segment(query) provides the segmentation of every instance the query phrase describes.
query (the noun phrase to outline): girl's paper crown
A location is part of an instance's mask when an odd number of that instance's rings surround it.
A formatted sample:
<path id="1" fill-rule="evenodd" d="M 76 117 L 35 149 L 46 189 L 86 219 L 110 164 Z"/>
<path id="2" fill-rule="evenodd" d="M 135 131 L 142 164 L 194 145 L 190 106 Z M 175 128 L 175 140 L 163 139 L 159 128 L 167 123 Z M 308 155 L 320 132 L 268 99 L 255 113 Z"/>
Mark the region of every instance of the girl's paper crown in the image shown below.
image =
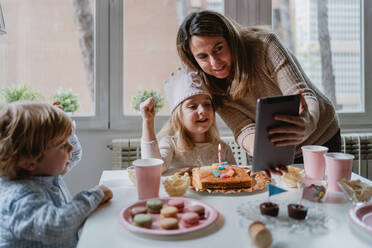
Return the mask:
<path id="1" fill-rule="evenodd" d="M 169 81 L 165 81 L 165 95 L 171 112 L 173 112 L 177 106 L 185 100 L 195 95 L 203 94 L 208 95 L 211 99 L 212 97 L 205 85 L 203 81 L 197 73 L 189 70 L 179 68 L 176 74 L 172 73 Z"/>

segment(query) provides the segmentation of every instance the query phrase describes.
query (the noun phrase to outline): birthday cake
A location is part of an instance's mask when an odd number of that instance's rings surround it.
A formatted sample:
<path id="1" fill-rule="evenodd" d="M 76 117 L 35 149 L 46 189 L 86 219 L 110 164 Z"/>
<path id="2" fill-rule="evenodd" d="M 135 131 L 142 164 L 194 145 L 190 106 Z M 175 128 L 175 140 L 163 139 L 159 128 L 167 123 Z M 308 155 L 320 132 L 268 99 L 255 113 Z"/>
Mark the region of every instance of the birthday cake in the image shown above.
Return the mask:
<path id="1" fill-rule="evenodd" d="M 222 164 L 216 163 L 211 166 L 195 167 L 185 168 L 177 172 L 175 175 L 182 176 L 187 173 L 191 179 L 190 189 L 197 191 L 202 191 L 210 193 L 222 193 L 226 194 L 229 193 L 250 192 L 264 189 L 271 181 L 264 172 L 253 173 L 248 167 L 239 167 L 234 165 L 230 165 L 226 162 L 222 162 Z"/>
<path id="2" fill-rule="evenodd" d="M 226 190 L 247 188 L 251 188 L 253 184 L 253 180 L 251 176 L 247 173 L 247 169 L 241 168 L 236 166 L 224 164 L 223 165 L 215 164 L 211 166 L 199 167 L 192 169 L 192 184 L 197 191 L 202 191 L 207 189 L 212 190 Z"/>

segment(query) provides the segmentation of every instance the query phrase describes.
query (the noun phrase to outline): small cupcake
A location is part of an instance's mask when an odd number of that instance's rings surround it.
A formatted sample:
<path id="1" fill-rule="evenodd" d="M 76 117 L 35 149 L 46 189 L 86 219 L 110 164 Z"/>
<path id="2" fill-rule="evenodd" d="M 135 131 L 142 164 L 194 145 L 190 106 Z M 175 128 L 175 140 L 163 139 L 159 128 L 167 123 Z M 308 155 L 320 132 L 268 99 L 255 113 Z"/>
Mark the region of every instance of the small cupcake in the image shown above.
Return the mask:
<path id="1" fill-rule="evenodd" d="M 270 202 L 264 202 L 259 205 L 261 214 L 264 215 L 272 216 L 274 217 L 278 216 L 279 208 L 277 204 Z"/>
<path id="2" fill-rule="evenodd" d="M 291 218 L 299 220 L 302 220 L 306 218 L 308 208 L 300 204 L 289 204 L 288 207 L 288 214 Z"/>

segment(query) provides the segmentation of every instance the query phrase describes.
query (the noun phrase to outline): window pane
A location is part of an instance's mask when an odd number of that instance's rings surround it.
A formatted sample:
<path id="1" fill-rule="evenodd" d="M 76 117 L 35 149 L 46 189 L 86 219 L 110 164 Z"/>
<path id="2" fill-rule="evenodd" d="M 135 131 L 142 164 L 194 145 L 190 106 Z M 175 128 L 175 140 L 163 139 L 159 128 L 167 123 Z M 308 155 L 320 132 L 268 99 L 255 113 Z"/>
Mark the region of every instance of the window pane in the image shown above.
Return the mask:
<path id="1" fill-rule="evenodd" d="M 176 70 L 180 64 L 176 47 L 176 36 L 178 27 L 186 15 L 192 11 L 207 9 L 223 12 L 223 0 L 195 0 L 173 1 L 124 0 L 124 98 L 124 115 L 138 115 L 139 113 L 134 110 L 131 103 L 132 99 L 137 93 L 146 90 L 155 90 L 164 97 L 163 84 L 164 80 L 168 80 L 171 72 Z M 168 114 L 169 110 L 164 100 L 164 107 L 160 110 L 159 114 Z"/>
<path id="2" fill-rule="evenodd" d="M 334 103 L 338 112 L 360 112 L 365 109 L 362 103 L 363 93 L 361 73 L 361 34 L 362 27 L 361 14 L 361 0 L 273 0 L 273 30 L 278 33 L 286 47 L 290 49 L 297 57 L 306 73 L 314 84 L 324 92 Z"/>
<path id="3" fill-rule="evenodd" d="M 17 87 L 21 84 L 25 84 L 41 95 L 41 101 L 52 103 L 55 98 L 51 97 L 60 89 L 70 90 L 79 97 L 80 107 L 74 114 L 81 115 L 94 115 L 94 80 L 93 76 L 94 60 L 93 50 L 94 46 L 94 33 L 93 29 L 94 11 L 94 0 L 79 1 L 41 0 L 26 1 L 22 0 L 1 0 L 7 34 L 0 36 L 0 88 L 9 87 Z M 78 13 L 85 14 L 83 18 L 77 18 Z"/>

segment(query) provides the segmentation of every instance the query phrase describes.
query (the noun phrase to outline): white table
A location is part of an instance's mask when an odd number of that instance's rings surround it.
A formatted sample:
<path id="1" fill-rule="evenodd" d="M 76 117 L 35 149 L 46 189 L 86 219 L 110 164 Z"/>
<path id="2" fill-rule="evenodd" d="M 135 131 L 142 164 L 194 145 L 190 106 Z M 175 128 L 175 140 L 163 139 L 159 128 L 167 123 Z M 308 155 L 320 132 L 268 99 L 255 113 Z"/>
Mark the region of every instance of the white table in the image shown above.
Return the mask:
<path id="1" fill-rule="evenodd" d="M 82 231 L 78 247 L 100 248 L 131 247 L 159 247 L 163 248 L 170 247 L 190 248 L 227 247 L 254 247 L 249 237 L 247 227 L 242 224 L 242 218 L 237 211 L 238 206 L 252 200 L 266 201 L 268 192 L 222 195 L 210 195 L 206 193 L 197 193 L 189 190 L 185 196 L 201 200 L 215 207 L 220 213 L 219 217 L 215 223 L 205 229 L 192 233 L 176 236 L 153 236 L 134 233 L 124 228 L 118 221 L 117 217 L 120 210 L 137 201 L 136 189 L 129 179 L 126 170 L 103 171 L 99 184 L 104 184 L 112 189 L 114 196 L 113 200 L 94 212 L 87 220 Z M 326 213 L 331 219 L 332 223 L 327 233 L 320 235 L 301 234 L 297 235 L 281 230 L 271 230 L 274 240 L 272 247 L 371 247 L 371 239 L 364 234 L 357 233 L 347 217 L 347 212 L 353 206 L 343 198 L 342 193 L 329 193 L 325 203 L 321 203 Z M 289 190 L 289 192 L 273 196 L 278 200 L 293 202 L 298 198 L 296 190 Z M 372 184 L 372 182 L 353 173 L 352 179 L 360 179 Z M 166 197 L 167 195 L 161 186 L 160 197 Z M 278 181 L 279 177 L 273 178 Z M 247 223 L 244 219 L 243 223 Z"/>

